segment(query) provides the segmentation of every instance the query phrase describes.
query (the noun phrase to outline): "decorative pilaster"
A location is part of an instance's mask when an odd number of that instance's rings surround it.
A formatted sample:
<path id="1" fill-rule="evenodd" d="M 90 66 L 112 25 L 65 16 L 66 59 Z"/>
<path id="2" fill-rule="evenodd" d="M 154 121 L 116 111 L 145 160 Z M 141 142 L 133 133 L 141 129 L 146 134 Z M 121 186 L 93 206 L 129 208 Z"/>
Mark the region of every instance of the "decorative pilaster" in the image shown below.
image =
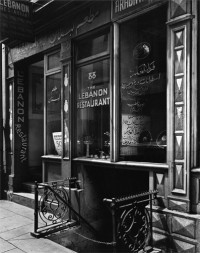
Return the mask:
<path id="1" fill-rule="evenodd" d="M 171 0 L 170 5 L 170 18 L 168 24 L 168 43 L 169 47 L 168 60 L 169 90 L 170 98 L 168 98 L 170 113 L 168 120 L 169 137 L 170 169 L 170 195 L 168 198 L 168 208 L 185 212 L 189 212 L 190 208 L 190 195 L 189 191 L 190 187 L 190 159 L 191 145 L 190 140 L 191 136 L 191 111 L 190 109 L 191 93 L 191 21 L 193 17 L 191 14 L 191 1 L 183 0 Z"/>

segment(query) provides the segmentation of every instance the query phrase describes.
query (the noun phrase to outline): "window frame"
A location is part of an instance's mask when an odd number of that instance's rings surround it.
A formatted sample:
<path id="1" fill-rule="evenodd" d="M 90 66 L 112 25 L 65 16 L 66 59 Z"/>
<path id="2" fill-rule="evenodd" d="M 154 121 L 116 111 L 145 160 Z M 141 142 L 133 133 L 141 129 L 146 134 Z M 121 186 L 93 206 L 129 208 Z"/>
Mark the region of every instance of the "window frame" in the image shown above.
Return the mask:
<path id="1" fill-rule="evenodd" d="M 54 51 L 53 51 L 49 53 L 45 54 L 44 59 L 44 74 L 45 74 L 47 75 L 52 73 L 53 72 L 61 70 L 61 63 L 59 59 L 59 63 L 60 62 L 59 66 L 54 68 L 48 69 L 48 59 L 49 59 L 48 57 L 57 53 L 59 53 L 62 51 L 60 50 L 56 50 Z"/>
<path id="2" fill-rule="evenodd" d="M 74 116 L 74 129 L 78 128 L 77 127 L 77 112 L 76 108 L 77 98 L 77 73 L 79 68 L 95 63 L 100 62 L 104 60 L 108 60 L 109 62 L 109 84 L 108 86 L 110 90 L 110 106 L 109 110 L 110 122 L 109 128 L 110 126 L 110 138 L 111 136 L 112 129 L 111 124 L 112 120 L 111 119 L 112 115 L 111 111 L 112 111 L 112 66 L 111 58 L 112 60 L 111 49 L 111 27 L 105 26 L 107 27 L 102 28 L 97 31 L 94 31 L 88 35 L 88 34 L 85 35 L 80 37 L 75 40 L 73 45 L 74 53 L 74 70 L 73 81 L 74 79 L 73 94 L 74 101 L 73 105 L 75 118 Z M 77 60 L 78 42 L 82 40 L 101 35 L 106 34 L 107 33 L 108 37 L 108 48 L 109 49 L 104 52 L 93 55 L 80 60 Z M 78 157 L 77 154 L 77 146 L 74 141 L 73 150 L 73 160 L 95 160 L 94 158 Z M 75 129 L 73 132 L 73 139 L 77 141 L 77 132 Z M 111 158 L 111 148 L 112 146 L 111 141 L 111 137 L 110 140 L 110 160 Z M 99 158 L 98 160 L 103 161 L 101 160 L 104 160 Z"/>
<path id="3" fill-rule="evenodd" d="M 120 42 L 120 31 L 119 26 L 124 23 L 147 13 L 151 10 L 158 8 L 158 6 L 154 6 L 153 8 L 147 8 L 138 13 L 132 14 L 117 20 L 113 24 L 113 48 L 112 52 L 113 66 L 112 73 L 113 71 L 113 93 L 116 94 L 112 98 L 113 128 L 116 130 L 112 132 L 112 145 L 116 148 L 112 152 L 113 159 L 111 161 L 117 166 L 127 166 L 133 170 L 138 169 L 146 169 L 150 171 L 159 169 L 163 170 L 167 170 L 170 168 L 171 160 L 171 154 L 172 150 L 170 150 L 171 146 L 172 133 L 169 132 L 171 122 L 169 122 L 170 116 L 170 112 L 171 111 L 167 110 L 166 117 L 167 148 L 166 149 L 166 162 L 164 163 L 147 162 L 129 161 L 122 161 L 119 159 L 120 137 L 119 139 L 120 131 L 120 121 L 119 106 L 120 98 L 119 100 L 120 88 L 119 62 L 119 58 L 120 50 L 119 52 Z M 169 94 L 171 93 L 169 82 L 169 79 L 166 84 L 167 85 L 166 90 L 166 108 L 169 108 L 171 102 Z M 168 53 L 167 49 L 169 46 L 169 35 L 167 31 L 166 36 L 166 42 L 167 46 L 166 51 L 166 56 Z M 167 78 L 169 75 L 168 62 L 168 58 L 166 57 L 166 65 L 167 67 L 166 72 Z M 167 10 L 167 5 L 168 4 L 164 3 L 161 5 L 165 5 Z"/>
<path id="4" fill-rule="evenodd" d="M 60 122 L 61 134 L 62 132 L 62 103 L 63 105 L 62 91 L 63 87 L 62 86 L 62 68 L 61 61 L 58 67 L 48 70 L 47 65 L 48 67 L 48 56 L 51 55 L 56 54 L 54 53 L 60 52 L 60 49 L 58 50 L 59 49 L 52 51 L 44 55 L 44 155 L 43 157 L 57 157 L 61 158 L 63 155 L 63 143 L 61 143 L 62 147 L 62 151 L 61 155 L 50 154 L 46 153 L 48 152 L 47 147 L 47 78 L 52 75 L 60 73 L 61 77 L 61 109 L 60 114 L 61 112 L 61 118 Z"/>
<path id="5" fill-rule="evenodd" d="M 97 32 L 96 31 L 88 35 L 88 36 L 86 35 L 82 37 L 77 39 L 75 42 L 75 63 L 76 69 L 79 64 L 81 64 L 80 65 L 85 63 L 86 65 L 86 62 L 95 61 L 95 59 L 103 58 L 108 56 L 108 55 L 110 56 L 111 47 L 110 38 L 110 28 L 104 28 L 104 29 Z M 105 34 L 109 35 L 108 36 L 108 49 L 106 51 L 87 57 L 80 60 L 77 60 L 77 55 L 78 49 L 77 51 L 78 46 L 78 42 L 82 40 L 93 38 L 95 38 L 95 35 L 100 36 Z"/>
<path id="6" fill-rule="evenodd" d="M 161 7 L 165 6 L 166 16 L 166 22 L 167 20 L 167 7 L 166 3 L 164 3 L 160 6 L 156 6 L 150 9 L 146 9 L 142 12 L 138 13 L 136 13 L 130 16 L 117 21 L 114 24 L 115 31 L 114 32 L 114 44 L 116 48 L 116 52 L 113 54 L 117 56 L 114 59 L 114 73 L 117 72 L 116 76 L 114 75 L 114 86 L 117 86 L 115 90 L 118 90 L 118 98 L 116 98 L 114 103 L 116 108 L 117 108 L 116 113 L 118 114 L 117 118 L 117 122 L 114 124 L 118 124 L 118 132 L 116 137 L 115 137 L 117 145 L 117 151 L 115 155 L 115 160 L 116 162 L 125 163 L 131 163 L 135 164 L 140 163 L 148 164 L 148 166 L 152 164 L 155 164 L 164 165 L 168 163 L 169 139 L 169 131 L 167 131 L 168 127 L 168 125 L 169 111 L 167 110 L 169 103 L 168 99 L 169 97 L 169 87 L 167 79 L 168 73 L 167 51 L 168 37 L 166 24 L 165 23 L 166 33 L 166 49 L 165 53 L 166 59 L 166 93 L 165 91 L 166 97 L 166 134 L 167 138 L 166 153 L 166 157 L 165 162 L 153 162 L 149 161 L 125 160 L 120 159 L 120 149 L 121 145 L 120 143 L 121 127 L 121 121 L 120 109 L 119 105 L 121 100 L 120 99 L 121 86 L 120 81 L 121 72 L 120 63 L 120 30 L 120 26 L 126 24 L 124 23 L 133 21 L 138 18 L 143 17 L 145 18 L 146 13 L 148 15 L 151 11 L 155 11 Z"/>

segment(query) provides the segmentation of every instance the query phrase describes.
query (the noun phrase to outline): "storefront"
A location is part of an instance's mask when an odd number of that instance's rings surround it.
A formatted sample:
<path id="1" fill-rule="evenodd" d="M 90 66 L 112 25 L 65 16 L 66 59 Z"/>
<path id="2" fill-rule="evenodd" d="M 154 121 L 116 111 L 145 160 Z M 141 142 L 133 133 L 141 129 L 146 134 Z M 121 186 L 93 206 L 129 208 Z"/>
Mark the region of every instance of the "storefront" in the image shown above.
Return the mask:
<path id="1" fill-rule="evenodd" d="M 83 216 L 100 230 L 105 226 L 105 219 L 108 215 L 102 199 L 123 196 L 156 189 L 158 190 L 158 200 L 155 204 L 153 219 L 154 231 L 154 244 L 161 248 L 168 247 L 176 252 L 198 252 L 200 248 L 198 232 L 199 226 L 199 216 L 191 213 L 199 214 L 199 188 L 198 115 L 198 100 L 199 92 L 197 83 L 198 77 L 198 42 L 197 29 L 199 4 L 195 1 L 179 0 L 164 1 L 150 0 L 137 1 L 115 0 L 98 2 L 81 2 L 70 1 L 61 7 L 54 1 L 45 7 L 35 10 L 35 41 L 11 46 L 7 45 L 7 65 L 6 94 L 7 102 L 6 117 L 7 141 L 6 157 L 8 184 L 7 191 L 21 191 L 27 182 L 40 181 L 56 181 L 72 176 L 78 177 L 82 191 L 80 197 L 80 204 Z M 53 17 L 54 10 L 58 13 L 57 18 Z"/>

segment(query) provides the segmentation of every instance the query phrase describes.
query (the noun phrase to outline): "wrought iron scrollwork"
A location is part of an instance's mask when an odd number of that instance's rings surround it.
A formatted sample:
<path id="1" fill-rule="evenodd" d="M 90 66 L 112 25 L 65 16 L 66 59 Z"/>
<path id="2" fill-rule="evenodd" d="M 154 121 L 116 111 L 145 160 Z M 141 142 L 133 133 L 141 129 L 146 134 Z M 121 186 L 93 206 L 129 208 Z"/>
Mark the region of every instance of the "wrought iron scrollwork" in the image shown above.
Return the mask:
<path id="1" fill-rule="evenodd" d="M 42 220 L 43 221 L 47 224 L 49 224 L 51 221 L 53 225 L 54 224 L 61 222 L 64 218 L 66 218 L 69 211 L 68 208 L 64 202 L 59 199 L 55 193 L 48 189 L 45 189 L 43 194 L 40 199 L 40 210 L 39 215 Z M 69 197 L 67 191 L 63 188 L 58 188 L 54 187 L 54 191 L 67 202 L 69 202 Z"/>
<path id="2" fill-rule="evenodd" d="M 150 235 L 150 219 L 149 214 L 146 208 L 142 206 L 140 206 L 136 203 L 134 203 L 132 207 L 124 210 L 121 215 L 119 219 L 117 231 L 118 240 L 122 242 L 129 252 L 137 252 L 143 248 L 148 244 Z"/>
<path id="3" fill-rule="evenodd" d="M 152 246 L 152 206 L 153 202 L 157 197 L 158 190 L 153 190 L 155 191 L 146 192 L 135 195 L 131 195 L 119 198 L 115 198 L 109 199 L 105 198 L 103 201 L 107 203 L 112 215 L 112 224 L 113 244 L 115 248 L 115 253 L 118 247 L 124 251 L 122 252 L 131 252 L 135 253 L 141 250 L 145 250 Z M 147 210 L 147 205 L 148 207 L 149 210 Z"/>
<path id="4" fill-rule="evenodd" d="M 35 182 L 35 200 L 34 223 L 34 232 L 30 234 L 36 237 L 41 237 L 64 229 L 73 226 L 78 223 L 77 219 L 72 218 L 72 212 L 78 217 L 81 215 L 72 207 L 71 200 L 71 196 L 72 192 L 71 189 L 78 189 L 79 185 L 77 178 L 68 178 L 64 180 L 50 182 L 40 183 Z"/>
<path id="5" fill-rule="evenodd" d="M 34 220 L 34 232 L 31 233 L 32 236 L 39 238 L 65 229 L 76 225 L 80 224 L 80 220 L 86 224 L 94 233 L 98 233 L 95 229 L 85 218 L 81 216 L 80 211 L 80 206 L 76 210 L 72 204 L 73 202 L 72 197 L 72 189 L 73 187 L 73 192 L 77 191 L 81 192 L 82 190 L 80 187 L 80 180 L 74 177 L 63 180 L 50 182 L 40 183 L 35 182 L 35 197 Z M 77 201 L 79 196 L 76 196 Z"/>

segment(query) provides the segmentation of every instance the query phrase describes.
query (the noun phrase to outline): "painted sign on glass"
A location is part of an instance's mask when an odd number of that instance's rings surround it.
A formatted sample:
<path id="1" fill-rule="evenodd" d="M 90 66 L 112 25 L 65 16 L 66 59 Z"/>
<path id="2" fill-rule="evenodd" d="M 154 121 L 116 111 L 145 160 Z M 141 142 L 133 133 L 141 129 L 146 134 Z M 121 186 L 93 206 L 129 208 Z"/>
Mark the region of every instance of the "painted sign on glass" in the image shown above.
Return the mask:
<path id="1" fill-rule="evenodd" d="M 165 47 L 166 43 L 165 30 L 165 16 L 161 17 L 161 10 L 155 10 L 155 11 L 139 17 L 137 19 L 126 22 L 121 25 L 120 48 L 121 48 L 120 57 L 120 84 L 121 98 L 120 102 L 121 116 L 121 134 L 120 153 L 123 157 L 128 156 L 124 159 L 130 159 L 146 161 L 157 161 L 165 159 L 166 135 L 166 56 Z M 160 16 L 160 21 L 153 19 Z M 159 150 L 163 147 L 163 151 Z"/>
<path id="2" fill-rule="evenodd" d="M 26 97 L 27 97 L 26 90 L 25 79 L 25 75 L 24 71 L 20 70 L 16 70 L 15 87 L 15 95 L 14 106 L 14 110 L 15 120 L 14 118 L 15 126 L 15 154 L 17 161 L 22 164 L 26 164 L 28 160 L 28 142 L 27 121 L 27 111 L 28 109 Z"/>

